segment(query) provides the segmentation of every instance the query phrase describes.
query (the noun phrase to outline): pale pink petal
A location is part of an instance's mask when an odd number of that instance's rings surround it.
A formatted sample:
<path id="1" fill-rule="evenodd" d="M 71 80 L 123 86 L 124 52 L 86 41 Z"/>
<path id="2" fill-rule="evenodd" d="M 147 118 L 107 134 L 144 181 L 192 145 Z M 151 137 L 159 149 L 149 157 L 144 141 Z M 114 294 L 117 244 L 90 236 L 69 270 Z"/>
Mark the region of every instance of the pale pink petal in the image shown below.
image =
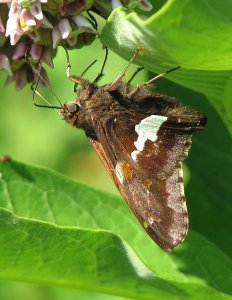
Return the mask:
<path id="1" fill-rule="evenodd" d="M 11 4 L 10 10 L 9 13 L 9 18 L 18 18 L 20 15 L 22 10 L 20 6 L 18 6 L 17 2 L 13 1 Z"/>
<path id="2" fill-rule="evenodd" d="M 57 26 L 55 26 L 52 31 L 53 49 L 54 48 L 56 48 L 60 40 L 62 39 L 61 34 Z"/>
<path id="3" fill-rule="evenodd" d="M 36 3 L 33 5 L 34 6 L 30 8 L 31 14 L 38 20 L 42 20 L 43 18 L 43 13 L 41 8 L 41 4 L 40 3 Z"/>
<path id="4" fill-rule="evenodd" d="M 23 34 L 24 33 L 20 30 L 19 23 L 19 19 L 9 18 L 7 22 L 6 29 L 5 37 L 10 36 L 10 41 L 11 45 L 15 45 L 19 40 Z"/>
<path id="5" fill-rule="evenodd" d="M 66 39 L 69 35 L 71 33 L 72 29 L 68 20 L 67 19 L 63 19 L 59 22 L 58 26 L 60 33 L 62 37 L 62 39 Z"/>
<path id="6" fill-rule="evenodd" d="M 121 6 L 122 6 L 122 5 L 121 1 L 117 0 L 111 0 L 111 3 L 112 9 L 115 9 Z"/>
<path id="7" fill-rule="evenodd" d="M 146 0 L 140 0 L 139 3 L 138 8 L 144 11 L 148 11 L 152 10 L 153 7 L 151 3 L 150 3 Z"/>
<path id="8" fill-rule="evenodd" d="M 7 74 L 12 75 L 12 73 L 9 60 L 7 56 L 2 54 L 0 54 L 0 70 L 4 69 L 9 73 Z"/>
<path id="9" fill-rule="evenodd" d="M 15 60 L 19 59 L 20 58 L 25 56 L 26 51 L 28 47 L 28 44 L 25 42 L 20 42 L 18 43 L 17 43 L 14 49 L 14 51 L 12 59 Z"/>
<path id="10" fill-rule="evenodd" d="M 76 24 L 78 27 L 80 31 L 80 33 L 85 32 L 91 32 L 96 33 L 96 31 L 92 25 L 87 19 L 87 18 L 84 17 L 80 15 L 76 16 L 74 16 L 73 19 Z"/>
<path id="11" fill-rule="evenodd" d="M 20 39 L 22 37 L 23 33 L 17 30 L 13 31 L 10 33 L 10 43 L 11 45 L 15 45 Z"/>
<path id="12" fill-rule="evenodd" d="M 51 52 L 49 48 L 43 48 L 42 55 L 42 60 L 48 65 L 52 68 L 54 68 L 54 66 L 52 58 Z"/>
<path id="13" fill-rule="evenodd" d="M 11 32 L 15 31 L 16 30 L 20 30 L 19 24 L 19 20 L 17 19 L 9 18 L 7 21 L 6 27 L 6 31 L 5 35 L 8 36 L 12 33 Z"/>
<path id="14" fill-rule="evenodd" d="M 46 28 L 51 29 L 53 28 L 53 26 L 44 15 L 43 18 L 39 23 L 42 28 Z"/>
<path id="15" fill-rule="evenodd" d="M 23 18 L 26 25 L 27 26 L 35 26 L 36 24 L 35 18 L 32 15 L 29 9 L 23 9 L 22 14 L 21 12 L 21 17 Z"/>
<path id="16" fill-rule="evenodd" d="M 41 58 L 42 50 L 43 50 L 42 46 L 38 45 L 34 43 L 32 43 L 31 47 L 30 54 L 34 60 L 39 60 Z"/>
<path id="17" fill-rule="evenodd" d="M 2 21 L 1 16 L 0 19 L 0 32 L 5 32 L 5 29 L 3 24 Z"/>

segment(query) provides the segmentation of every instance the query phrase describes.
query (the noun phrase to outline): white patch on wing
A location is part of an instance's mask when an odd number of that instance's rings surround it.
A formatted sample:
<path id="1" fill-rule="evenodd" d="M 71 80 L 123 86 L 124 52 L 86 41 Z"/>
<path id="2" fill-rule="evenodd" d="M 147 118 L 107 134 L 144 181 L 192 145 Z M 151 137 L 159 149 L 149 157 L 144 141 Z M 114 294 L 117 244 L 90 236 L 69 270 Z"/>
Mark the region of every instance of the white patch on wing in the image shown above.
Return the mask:
<path id="1" fill-rule="evenodd" d="M 137 159 L 137 155 L 141 152 L 137 150 L 135 150 L 131 153 L 131 157 L 135 162 Z"/>
<path id="2" fill-rule="evenodd" d="M 145 143 L 148 139 L 154 142 L 157 140 L 157 134 L 161 126 L 167 119 L 167 117 L 163 116 L 156 115 L 152 115 L 142 120 L 139 124 L 135 126 L 135 131 L 137 132 L 138 136 L 137 141 L 133 142 L 137 150 L 134 150 L 131 154 L 132 159 L 136 161 L 137 159 L 137 155 L 144 149 Z"/>
<path id="3" fill-rule="evenodd" d="M 184 197 L 185 197 L 184 186 L 183 182 L 181 182 L 180 185 L 180 194 Z M 183 172 L 182 165 L 179 170 L 179 177 L 182 178 L 183 181 Z M 187 212 L 187 208 L 185 202 L 184 203 L 185 207 L 185 208 Z"/>
<path id="4" fill-rule="evenodd" d="M 124 179 L 124 175 L 122 167 L 122 164 L 119 162 L 118 162 L 115 168 L 115 172 L 118 179 L 121 184 L 122 184 Z"/>

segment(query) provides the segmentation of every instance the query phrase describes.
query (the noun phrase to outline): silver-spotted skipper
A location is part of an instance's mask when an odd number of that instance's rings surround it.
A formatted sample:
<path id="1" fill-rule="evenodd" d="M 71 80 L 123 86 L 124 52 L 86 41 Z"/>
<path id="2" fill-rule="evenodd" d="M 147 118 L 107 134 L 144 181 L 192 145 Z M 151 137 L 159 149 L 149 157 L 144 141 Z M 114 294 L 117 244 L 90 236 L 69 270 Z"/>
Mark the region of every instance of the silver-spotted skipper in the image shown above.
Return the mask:
<path id="1" fill-rule="evenodd" d="M 82 128 L 128 205 L 152 239 L 164 250 L 170 251 L 184 240 L 188 227 L 188 219 L 184 192 L 182 168 L 181 163 L 187 156 L 191 143 L 191 136 L 193 132 L 203 129 L 207 122 L 205 115 L 199 112 L 194 112 L 183 106 L 175 98 L 149 91 L 146 86 L 174 69 L 160 75 L 136 88 L 122 82 L 125 72 L 121 73 L 112 83 L 99 87 L 95 84 L 101 75 L 92 83 L 78 76 L 70 76 L 70 64 L 67 72 L 70 79 L 81 86 L 74 101 L 66 102 L 61 108 L 61 113 L 65 121 L 78 128 Z M 138 49 L 126 68 L 127 68 L 141 49 Z"/>

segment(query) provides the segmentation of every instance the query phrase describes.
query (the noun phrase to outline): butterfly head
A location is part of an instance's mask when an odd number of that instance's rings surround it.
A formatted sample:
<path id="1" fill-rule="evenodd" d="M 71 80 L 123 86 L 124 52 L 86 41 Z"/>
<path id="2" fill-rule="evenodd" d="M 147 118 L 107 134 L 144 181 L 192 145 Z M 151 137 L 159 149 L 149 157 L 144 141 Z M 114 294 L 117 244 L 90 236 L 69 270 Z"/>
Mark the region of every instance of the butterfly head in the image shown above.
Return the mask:
<path id="1" fill-rule="evenodd" d="M 88 103 L 87 99 L 83 99 L 83 97 L 78 97 L 76 100 L 70 101 L 63 104 L 61 111 L 61 115 L 62 115 L 64 120 L 68 123 L 75 127 L 83 129 L 87 135 L 88 136 L 95 136 L 94 129 L 93 121 L 92 120 L 91 115 L 89 112 L 87 104 Z"/>
<path id="2" fill-rule="evenodd" d="M 80 112 L 80 104 L 76 101 L 71 101 L 64 103 L 61 110 L 61 113 L 65 121 L 69 123 L 74 126 L 77 124 L 79 112 Z"/>

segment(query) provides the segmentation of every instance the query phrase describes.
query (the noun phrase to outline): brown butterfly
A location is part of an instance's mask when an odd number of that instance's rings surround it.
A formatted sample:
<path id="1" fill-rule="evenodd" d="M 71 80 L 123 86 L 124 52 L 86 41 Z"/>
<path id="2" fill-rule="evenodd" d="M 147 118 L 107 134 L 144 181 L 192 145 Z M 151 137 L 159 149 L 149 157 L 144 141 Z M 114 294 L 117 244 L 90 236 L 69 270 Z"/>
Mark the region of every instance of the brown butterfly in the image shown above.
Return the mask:
<path id="1" fill-rule="evenodd" d="M 128 205 L 152 239 L 162 248 L 166 251 L 170 251 L 184 240 L 188 229 L 188 219 L 184 193 L 183 176 L 181 163 L 187 156 L 191 143 L 191 136 L 193 132 L 203 129 L 207 122 L 205 115 L 199 112 L 194 112 L 181 105 L 175 98 L 149 91 L 147 87 L 154 81 L 179 67 L 170 70 L 135 88 L 128 83 L 122 83 L 125 72 L 141 49 L 138 49 L 125 69 L 112 83 L 99 87 L 95 84 L 102 75 L 102 71 L 93 83 L 77 76 L 70 76 L 70 64 L 68 64 L 67 74 L 69 78 L 81 86 L 74 101 L 66 102 L 61 108 L 61 114 L 65 121 L 78 128 L 82 128 Z"/>

